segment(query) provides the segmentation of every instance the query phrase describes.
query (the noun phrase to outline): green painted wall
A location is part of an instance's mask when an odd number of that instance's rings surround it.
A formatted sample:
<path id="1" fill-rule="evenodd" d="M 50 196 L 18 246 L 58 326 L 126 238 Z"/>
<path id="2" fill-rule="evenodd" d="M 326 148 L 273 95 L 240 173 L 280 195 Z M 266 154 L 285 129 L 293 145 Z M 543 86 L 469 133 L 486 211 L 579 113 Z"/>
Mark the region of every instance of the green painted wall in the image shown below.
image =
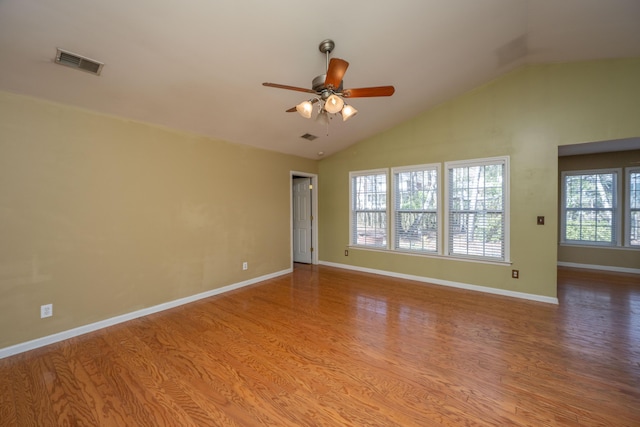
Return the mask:
<path id="1" fill-rule="evenodd" d="M 355 145 L 320 162 L 319 171 L 320 260 L 325 261 L 538 295 L 556 298 L 558 157 L 558 146 L 563 145 L 640 136 L 640 59 L 629 59 L 578 63 L 526 66 L 499 79 L 426 112 L 409 121 Z M 350 171 L 480 158 L 510 155 L 511 169 L 511 265 L 494 265 L 431 257 L 422 257 L 354 249 L 345 258 L 344 251 L 348 244 L 349 214 L 348 175 Z M 546 226 L 535 225 L 538 214 L 546 217 Z M 520 279 L 511 279 L 511 269 L 520 269 Z M 398 83 L 397 91 L 411 90 Z"/>
<path id="2" fill-rule="evenodd" d="M 640 136 L 640 58 L 586 63 L 529 66 L 516 71 L 333 156 L 316 162 L 119 119 L 16 95 L 0 92 L 0 329 L 0 348 L 281 270 L 290 268 L 290 170 L 319 173 L 320 260 L 554 297 L 556 293 L 558 145 Z M 343 255 L 348 242 L 348 171 L 508 155 L 511 160 L 511 267 L 352 249 L 348 258 Z M 54 303 L 54 317 L 39 319 L 39 306 Z M 537 214 L 547 216 L 545 227 L 534 225 Z M 521 279 L 510 279 L 511 268 L 520 269 Z M 249 261 L 250 271 L 240 271 L 241 261 Z"/>
<path id="3" fill-rule="evenodd" d="M 290 209 L 291 170 L 317 173 L 317 162 L 119 119 L 29 98 L 0 92 L 0 277 L 0 348 L 26 341 L 148 307 L 291 268 Z M 54 317 L 40 320 L 40 304 L 53 303 Z M 249 271 L 241 271 L 242 261 L 249 261 Z"/>

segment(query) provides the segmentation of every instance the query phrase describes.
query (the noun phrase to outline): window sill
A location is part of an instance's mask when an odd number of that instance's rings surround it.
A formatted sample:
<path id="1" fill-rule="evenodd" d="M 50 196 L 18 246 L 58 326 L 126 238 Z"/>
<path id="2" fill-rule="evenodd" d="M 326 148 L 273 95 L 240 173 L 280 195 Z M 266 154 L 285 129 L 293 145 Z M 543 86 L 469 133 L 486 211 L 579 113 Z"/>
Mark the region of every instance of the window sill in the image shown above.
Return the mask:
<path id="1" fill-rule="evenodd" d="M 558 246 L 565 247 L 575 248 L 594 249 L 619 250 L 628 251 L 640 251 L 640 247 L 636 246 L 620 246 L 598 245 L 592 245 L 571 243 L 561 242 Z"/>
<path id="2" fill-rule="evenodd" d="M 436 253 L 422 253 L 399 250 L 391 250 L 386 248 L 361 246 L 357 245 L 349 245 L 346 249 L 353 250 L 359 250 L 371 252 L 376 252 L 399 255 L 445 260 L 452 261 L 466 262 L 504 266 L 511 266 L 512 262 L 508 259 L 507 261 L 472 258 L 468 258 L 456 256 L 449 256 Z"/>

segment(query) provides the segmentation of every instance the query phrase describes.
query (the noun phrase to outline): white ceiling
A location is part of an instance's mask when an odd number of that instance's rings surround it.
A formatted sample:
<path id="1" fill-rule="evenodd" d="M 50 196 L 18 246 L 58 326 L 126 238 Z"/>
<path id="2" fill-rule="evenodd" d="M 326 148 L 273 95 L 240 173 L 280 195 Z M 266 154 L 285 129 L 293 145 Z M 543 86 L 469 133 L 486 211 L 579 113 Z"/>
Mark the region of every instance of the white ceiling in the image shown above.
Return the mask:
<path id="1" fill-rule="evenodd" d="M 484 83 L 524 63 L 558 62 L 640 56 L 640 0 L 405 0 L 383 1 L 362 0 L 309 2 L 301 0 L 183 0 L 179 2 L 167 0 L 0 0 L 0 90 L 29 95 L 117 116 L 155 124 L 229 141 L 316 159 L 320 151 L 328 155 L 408 119 L 437 104 Z M 307 98 L 304 93 L 264 87 L 262 81 L 310 88 L 312 79 L 325 71 L 325 56 L 317 49 L 320 42 L 329 37 L 337 43 L 332 56 L 347 60 L 351 64 L 344 78 L 345 88 L 394 85 L 397 91 L 392 97 L 351 99 L 359 114 L 344 124 L 338 116 L 331 122 L 328 136 L 325 127 L 286 110 Z M 106 63 L 101 75 L 95 76 L 52 63 L 57 47 Z M 320 137 L 312 142 L 299 138 L 307 132 Z"/>

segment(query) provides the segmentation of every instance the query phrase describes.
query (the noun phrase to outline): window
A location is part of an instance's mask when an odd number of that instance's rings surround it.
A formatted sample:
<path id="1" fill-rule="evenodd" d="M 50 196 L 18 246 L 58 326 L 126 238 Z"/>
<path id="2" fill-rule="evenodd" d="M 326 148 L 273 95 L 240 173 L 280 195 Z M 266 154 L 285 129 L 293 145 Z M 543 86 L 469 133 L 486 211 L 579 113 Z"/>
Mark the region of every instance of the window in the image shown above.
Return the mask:
<path id="1" fill-rule="evenodd" d="M 617 200 L 617 191 L 618 170 L 608 170 L 562 172 L 562 178 L 562 241 L 568 243 L 595 245 L 607 245 L 614 246 L 618 243 L 616 219 L 618 215 Z"/>
<path id="2" fill-rule="evenodd" d="M 356 245 L 387 248 L 387 169 L 372 171 L 354 172 L 350 173 L 351 214 L 350 223 L 350 244 Z"/>
<path id="3" fill-rule="evenodd" d="M 447 255 L 458 256 L 505 261 L 509 259 L 508 230 L 508 156 L 499 158 L 446 163 L 447 177 L 446 197 L 447 201 Z"/>
<path id="4" fill-rule="evenodd" d="M 441 163 L 392 168 L 389 176 L 389 169 L 350 172 L 350 208 L 349 245 L 427 255 L 448 256 L 494 262 L 509 262 L 509 156 L 445 163 L 447 173 L 444 196 L 440 184 Z M 444 199 L 445 215 L 441 215 L 440 205 Z M 446 223 L 442 228 L 442 217 Z M 390 176 L 393 182 L 388 182 Z"/>
<path id="5" fill-rule="evenodd" d="M 640 167 L 636 168 L 628 168 L 626 181 L 627 195 L 626 199 L 627 209 L 626 221 L 627 227 L 626 238 L 627 236 L 627 246 L 640 247 Z"/>
<path id="6" fill-rule="evenodd" d="M 402 250 L 437 253 L 439 249 L 438 241 L 439 225 L 438 203 L 439 193 L 439 165 L 423 165 L 413 167 L 392 169 L 394 199 L 393 208 L 393 228 L 394 244 L 393 249 Z"/>

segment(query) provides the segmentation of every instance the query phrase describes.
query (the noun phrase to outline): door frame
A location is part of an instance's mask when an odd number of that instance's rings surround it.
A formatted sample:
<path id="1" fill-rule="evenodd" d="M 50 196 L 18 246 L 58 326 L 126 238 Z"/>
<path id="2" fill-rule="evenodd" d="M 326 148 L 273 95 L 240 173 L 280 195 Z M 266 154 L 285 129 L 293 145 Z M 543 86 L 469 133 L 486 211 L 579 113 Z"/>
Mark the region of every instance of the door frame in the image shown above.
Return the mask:
<path id="1" fill-rule="evenodd" d="M 290 228 L 289 226 L 290 236 L 289 240 L 290 244 L 290 260 L 291 268 L 293 268 L 293 184 L 294 177 L 299 177 L 310 178 L 312 187 L 311 196 L 311 215 L 313 216 L 312 225 L 312 239 L 313 251 L 311 255 L 311 264 L 318 265 L 319 253 L 318 228 L 318 175 L 299 171 L 290 171 L 289 188 L 290 195 L 289 199 L 290 205 Z"/>

